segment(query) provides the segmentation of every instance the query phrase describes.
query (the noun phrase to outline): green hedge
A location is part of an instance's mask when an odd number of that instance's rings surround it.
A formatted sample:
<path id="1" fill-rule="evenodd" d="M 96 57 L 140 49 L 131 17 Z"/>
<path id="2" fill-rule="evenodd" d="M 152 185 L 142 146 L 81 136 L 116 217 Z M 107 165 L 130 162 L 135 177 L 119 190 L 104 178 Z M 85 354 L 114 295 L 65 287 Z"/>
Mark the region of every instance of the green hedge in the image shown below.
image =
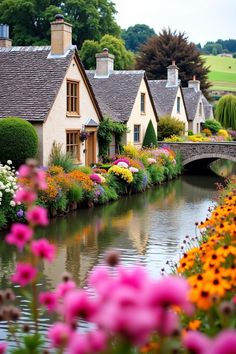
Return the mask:
<path id="1" fill-rule="evenodd" d="M 4 165 L 8 160 L 12 160 L 14 166 L 17 168 L 24 163 L 27 158 L 35 158 L 37 154 L 38 148 L 38 137 L 35 129 L 32 124 L 20 118 L 12 117 L 0 119 L 0 160 Z"/>

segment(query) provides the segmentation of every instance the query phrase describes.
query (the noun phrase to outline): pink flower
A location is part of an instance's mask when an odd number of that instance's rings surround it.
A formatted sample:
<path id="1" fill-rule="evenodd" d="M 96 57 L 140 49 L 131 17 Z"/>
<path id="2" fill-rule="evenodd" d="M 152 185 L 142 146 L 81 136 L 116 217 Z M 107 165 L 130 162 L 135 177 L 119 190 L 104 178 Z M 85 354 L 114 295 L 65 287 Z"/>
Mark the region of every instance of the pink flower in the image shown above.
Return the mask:
<path id="1" fill-rule="evenodd" d="M 0 343 L 0 354 L 4 354 L 5 353 L 7 348 L 7 344 L 4 342 L 2 343 Z"/>
<path id="2" fill-rule="evenodd" d="M 176 305 L 182 307 L 188 306 L 188 300 L 187 302 L 188 294 L 188 288 L 189 290 L 188 284 L 186 280 L 180 277 L 174 276 L 168 276 L 161 279 L 153 283 L 152 289 L 150 289 L 149 300 L 151 305 L 156 306 L 160 306 L 166 308 L 172 305 Z"/>
<path id="3" fill-rule="evenodd" d="M 188 349 L 189 352 L 196 354 L 205 354 L 207 351 L 211 346 L 212 345 L 210 339 L 201 333 L 196 331 L 188 331 L 183 338 L 183 343 L 185 348 Z M 226 353 L 227 352 L 223 353 L 226 354 Z"/>
<path id="4" fill-rule="evenodd" d="M 99 353 L 104 351 L 106 347 L 106 337 L 105 335 L 102 331 L 96 330 L 93 331 L 88 333 L 84 333 L 82 334 L 76 333 L 72 336 L 68 349 L 68 354 L 82 354 Z"/>
<path id="5" fill-rule="evenodd" d="M 52 343 L 52 346 L 55 348 L 64 348 L 67 344 L 72 334 L 71 328 L 66 324 L 64 323 L 56 322 L 48 331 L 47 336 Z"/>
<path id="6" fill-rule="evenodd" d="M 16 270 L 15 274 L 11 277 L 11 279 L 14 283 L 18 283 L 19 285 L 24 286 L 31 282 L 35 277 L 37 273 L 37 269 L 32 266 L 31 264 L 25 263 L 17 263 Z"/>
<path id="7" fill-rule="evenodd" d="M 63 297 L 70 291 L 76 288 L 76 283 L 74 281 L 70 280 L 63 282 L 57 285 L 57 287 L 55 291 L 56 296 L 59 298 Z"/>
<path id="8" fill-rule="evenodd" d="M 36 201 L 37 196 L 35 192 L 25 189 L 22 188 L 22 189 L 17 190 L 17 191 L 14 198 L 15 202 L 18 203 L 31 204 Z"/>
<path id="9" fill-rule="evenodd" d="M 21 178 L 26 178 L 30 177 L 30 176 L 32 173 L 32 168 L 30 166 L 26 165 L 21 165 L 18 171 L 18 176 Z"/>
<path id="10" fill-rule="evenodd" d="M 124 158 L 120 158 L 116 160 L 113 162 L 113 165 L 116 165 L 120 163 L 124 163 L 123 162 L 128 165 L 127 168 L 130 164 L 130 163 L 128 159 Z"/>
<path id="11" fill-rule="evenodd" d="M 56 251 L 56 246 L 48 242 L 48 240 L 44 238 L 41 239 L 36 241 L 34 241 L 32 242 L 31 249 L 32 253 L 36 256 L 47 260 L 50 262 L 54 260 Z"/>
<path id="12" fill-rule="evenodd" d="M 38 206 L 34 206 L 34 207 L 27 211 L 26 214 L 26 220 L 34 225 L 39 225 L 44 226 L 48 225 L 48 220 L 47 211 L 45 208 Z"/>
<path id="13" fill-rule="evenodd" d="M 221 332 L 213 341 L 213 343 L 207 352 L 207 354 L 236 354 L 236 330 L 229 329 Z"/>
<path id="14" fill-rule="evenodd" d="M 96 311 L 96 307 L 95 302 L 91 300 L 84 290 L 72 290 L 65 295 L 64 302 L 64 309 L 63 307 L 64 314 L 68 322 L 72 322 L 79 317 L 89 321 L 95 313 Z"/>
<path id="15" fill-rule="evenodd" d="M 39 295 L 39 300 L 40 304 L 41 304 L 46 307 L 49 312 L 56 310 L 57 304 L 57 297 L 55 293 L 51 292 L 41 292 Z"/>
<path id="16" fill-rule="evenodd" d="M 7 234 L 5 239 L 7 243 L 15 245 L 21 252 L 22 250 L 25 245 L 32 237 L 33 233 L 32 229 L 27 226 L 23 224 L 17 223 L 16 223 L 12 225 L 10 233 L 8 235 Z"/>
<path id="17" fill-rule="evenodd" d="M 46 178 L 46 174 L 45 172 L 41 170 L 37 170 L 36 175 L 35 173 L 34 179 L 36 184 L 39 189 L 44 190 L 47 188 Z"/>

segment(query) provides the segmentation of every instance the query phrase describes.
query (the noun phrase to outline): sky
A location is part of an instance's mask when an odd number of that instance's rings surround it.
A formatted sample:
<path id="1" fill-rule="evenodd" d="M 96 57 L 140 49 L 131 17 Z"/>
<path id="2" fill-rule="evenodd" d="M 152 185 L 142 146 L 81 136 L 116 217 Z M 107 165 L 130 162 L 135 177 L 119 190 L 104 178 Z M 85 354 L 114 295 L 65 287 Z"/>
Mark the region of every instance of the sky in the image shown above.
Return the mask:
<path id="1" fill-rule="evenodd" d="M 137 24 L 146 24 L 155 30 L 156 34 L 164 28 L 168 28 L 186 33 L 190 41 L 203 45 L 208 41 L 215 41 L 218 39 L 236 39 L 236 0 L 112 0 L 115 5 L 118 12 L 116 19 L 118 23 L 121 27 L 126 29 L 130 26 Z"/>

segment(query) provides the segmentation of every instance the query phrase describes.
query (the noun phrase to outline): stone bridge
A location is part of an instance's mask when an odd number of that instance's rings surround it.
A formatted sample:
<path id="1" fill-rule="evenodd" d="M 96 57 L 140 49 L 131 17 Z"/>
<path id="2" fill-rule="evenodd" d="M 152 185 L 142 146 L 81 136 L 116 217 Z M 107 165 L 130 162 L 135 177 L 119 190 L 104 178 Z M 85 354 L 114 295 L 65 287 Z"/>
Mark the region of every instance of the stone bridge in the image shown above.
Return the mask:
<path id="1" fill-rule="evenodd" d="M 203 174 L 209 171 L 209 164 L 214 161 L 218 159 L 223 159 L 230 160 L 236 163 L 236 142 L 201 142 L 197 143 L 187 142 L 182 142 L 168 143 L 158 142 L 158 146 L 168 145 L 170 148 L 176 152 L 180 152 L 183 161 L 183 165 L 185 169 L 198 174 Z"/>

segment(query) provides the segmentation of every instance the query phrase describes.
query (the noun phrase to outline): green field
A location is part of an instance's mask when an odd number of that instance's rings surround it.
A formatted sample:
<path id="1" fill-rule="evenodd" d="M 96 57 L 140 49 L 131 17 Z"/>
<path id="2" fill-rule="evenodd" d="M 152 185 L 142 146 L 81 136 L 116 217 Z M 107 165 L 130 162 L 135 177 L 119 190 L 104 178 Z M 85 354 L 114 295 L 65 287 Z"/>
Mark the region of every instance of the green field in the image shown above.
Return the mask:
<path id="1" fill-rule="evenodd" d="M 219 90 L 236 91 L 236 59 L 232 58 L 221 57 L 215 56 L 203 56 L 206 60 L 206 65 L 209 66 L 211 71 L 209 75 L 209 79 L 212 83 L 213 86 L 210 88 L 214 90 Z"/>

